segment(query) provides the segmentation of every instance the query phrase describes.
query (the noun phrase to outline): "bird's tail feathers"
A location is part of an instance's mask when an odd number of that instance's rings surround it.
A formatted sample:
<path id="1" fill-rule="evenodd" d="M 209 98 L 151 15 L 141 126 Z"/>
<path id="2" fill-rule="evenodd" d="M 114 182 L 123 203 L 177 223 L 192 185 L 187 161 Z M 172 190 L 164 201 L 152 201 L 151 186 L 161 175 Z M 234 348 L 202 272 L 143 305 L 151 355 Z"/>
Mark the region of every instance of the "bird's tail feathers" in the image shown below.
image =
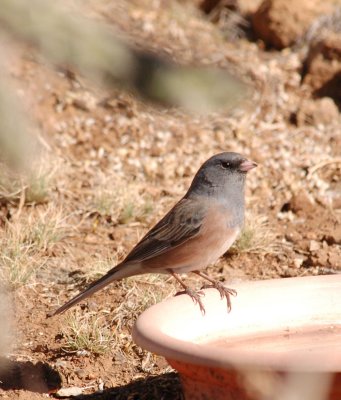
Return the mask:
<path id="1" fill-rule="evenodd" d="M 56 310 L 51 312 L 47 314 L 47 317 L 51 317 L 60 314 L 64 312 L 84 299 L 90 296 L 114 281 L 137 274 L 139 269 L 139 264 L 133 264 L 121 263 L 116 266 L 110 270 L 102 277 L 96 281 L 91 284 L 88 288 L 67 302 L 62 306 Z"/>

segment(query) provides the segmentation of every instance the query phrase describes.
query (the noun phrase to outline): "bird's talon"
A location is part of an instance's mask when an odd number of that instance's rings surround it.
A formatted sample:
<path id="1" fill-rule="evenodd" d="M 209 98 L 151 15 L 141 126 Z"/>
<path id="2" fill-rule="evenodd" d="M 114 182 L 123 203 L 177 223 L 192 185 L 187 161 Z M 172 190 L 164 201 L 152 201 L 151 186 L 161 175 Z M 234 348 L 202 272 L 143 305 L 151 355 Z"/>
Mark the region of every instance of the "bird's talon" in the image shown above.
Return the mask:
<path id="1" fill-rule="evenodd" d="M 218 282 L 213 282 L 210 284 L 204 284 L 201 289 L 208 288 L 213 288 L 217 290 L 218 290 L 221 299 L 227 298 L 226 299 L 228 312 L 230 312 L 232 308 L 232 305 L 230 297 L 231 296 L 237 297 L 237 291 L 234 289 L 229 288 L 225 287 L 222 283 Z"/>
<path id="2" fill-rule="evenodd" d="M 204 297 L 205 295 L 206 294 L 202 291 L 194 291 L 194 290 L 190 288 L 186 288 L 185 290 L 178 292 L 174 295 L 177 296 L 182 294 L 186 294 L 192 299 L 193 303 L 198 305 L 203 315 L 205 315 L 205 309 L 202 302 L 200 297 Z"/>

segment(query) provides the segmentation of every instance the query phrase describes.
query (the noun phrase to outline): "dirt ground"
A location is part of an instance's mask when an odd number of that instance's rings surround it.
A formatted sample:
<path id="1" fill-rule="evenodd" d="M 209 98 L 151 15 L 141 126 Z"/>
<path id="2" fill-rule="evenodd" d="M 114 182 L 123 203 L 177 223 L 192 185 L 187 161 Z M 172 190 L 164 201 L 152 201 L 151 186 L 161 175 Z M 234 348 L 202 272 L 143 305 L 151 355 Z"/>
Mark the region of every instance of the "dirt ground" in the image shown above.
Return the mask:
<path id="1" fill-rule="evenodd" d="M 20 274 L 8 278 L 8 292 L 12 305 L 11 345 L 0 365 L 0 397 L 20 400 L 41 399 L 61 388 L 72 388 L 79 399 L 182 399 L 178 376 L 162 358 L 141 349 L 132 342 L 131 329 L 138 315 L 149 306 L 175 294 L 178 288 L 169 276 L 144 276 L 117 282 L 65 314 L 46 320 L 46 314 L 73 296 L 124 257 L 138 240 L 184 193 L 198 167 L 213 154 L 223 151 L 238 151 L 260 164 L 248 175 L 246 192 L 247 212 L 245 230 L 240 240 L 216 265 L 208 268 L 209 274 L 232 285 L 236 281 L 337 273 L 341 272 L 341 162 L 341 123 L 337 105 L 313 96 L 309 85 L 302 83 L 302 54 L 296 49 L 270 50 L 253 38 L 249 28 L 243 37 L 229 40 L 228 33 L 202 15 L 191 2 L 127 1 L 86 2 L 83 6 L 85 15 L 121 29 L 137 48 L 164 54 L 183 64 L 210 65 L 226 68 L 229 64 L 253 81 L 255 91 L 252 103 L 236 109 L 203 116 L 193 115 L 180 110 L 168 110 L 148 104 L 119 89 L 110 92 L 77 74 L 66 73 L 65 69 L 53 67 L 32 47 L 7 38 L 2 42 L 9 54 L 7 62 L 11 76 L 28 112 L 39 125 L 39 139 L 45 151 L 38 186 L 24 205 L 4 195 L 0 207 L 1 253 L 11 246 L 20 246 Z M 201 285 L 197 278 L 188 276 L 188 282 L 197 288 Z M 316 119 L 322 106 L 326 111 L 320 121 Z M 3 270 L 11 268 L 2 256 Z M 77 11 L 78 2 L 74 2 L 73 12 Z"/>

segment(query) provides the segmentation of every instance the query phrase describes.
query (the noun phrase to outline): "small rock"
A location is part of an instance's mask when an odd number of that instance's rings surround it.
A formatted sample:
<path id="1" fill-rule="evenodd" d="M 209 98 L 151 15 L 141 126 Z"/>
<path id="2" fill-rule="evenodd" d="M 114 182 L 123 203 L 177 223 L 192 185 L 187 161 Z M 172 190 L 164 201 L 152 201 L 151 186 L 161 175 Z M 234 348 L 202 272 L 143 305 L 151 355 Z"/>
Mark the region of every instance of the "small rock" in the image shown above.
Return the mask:
<path id="1" fill-rule="evenodd" d="M 90 355 L 90 352 L 86 350 L 80 350 L 76 352 L 77 356 L 84 357 L 86 357 Z"/>
<path id="2" fill-rule="evenodd" d="M 251 14 L 255 12 L 259 6 L 261 2 L 261 0 L 239 0 L 238 3 L 239 8 L 240 6 L 240 10 L 243 15 L 247 15 Z"/>
<path id="3" fill-rule="evenodd" d="M 307 72 L 304 78 L 304 83 L 308 84 L 314 90 L 316 95 L 320 97 L 327 96 L 340 101 L 340 80 L 339 76 L 341 69 L 341 38 L 339 33 L 330 32 L 318 41 L 312 43 L 305 63 Z"/>
<path id="4" fill-rule="evenodd" d="M 98 385 L 98 390 L 102 392 L 104 389 L 104 382 L 100 380 L 99 384 Z"/>
<path id="5" fill-rule="evenodd" d="M 293 262 L 295 267 L 298 268 L 300 268 L 302 266 L 304 259 L 302 258 L 294 258 Z"/>
<path id="6" fill-rule="evenodd" d="M 295 219 L 295 215 L 289 210 L 288 212 L 278 212 L 277 214 L 277 218 L 282 221 L 293 221 Z"/>
<path id="7" fill-rule="evenodd" d="M 302 190 L 295 194 L 294 194 L 289 202 L 289 209 L 296 213 L 300 211 L 303 211 L 308 212 L 313 210 L 314 206 L 314 201 L 307 191 L 303 190 Z"/>
<path id="8" fill-rule="evenodd" d="M 314 240 L 311 240 L 309 244 L 309 249 L 311 252 L 318 251 L 320 248 L 320 243 Z"/>
<path id="9" fill-rule="evenodd" d="M 255 33 L 261 39 L 268 45 L 281 49 L 291 45 L 301 37 L 315 19 L 322 14 L 330 13 L 334 6 L 333 1 L 325 0 L 326 1 L 318 0 L 264 0 L 256 12 L 252 15 L 252 22 Z"/>
<path id="10" fill-rule="evenodd" d="M 310 232 L 306 232 L 304 236 L 305 236 L 306 239 L 315 241 L 317 238 L 317 234 L 315 232 L 311 231 Z"/>
<path id="11" fill-rule="evenodd" d="M 339 111 L 337 106 L 331 97 L 324 97 L 316 100 L 310 99 L 306 99 L 302 101 L 296 115 L 297 121 L 297 126 L 312 125 L 326 125 L 334 124 L 339 121 L 340 117 Z"/>
<path id="12" fill-rule="evenodd" d="M 77 369 L 76 368 L 75 373 L 79 379 L 83 379 L 85 378 L 87 374 L 85 370 L 83 369 Z"/>
<path id="13" fill-rule="evenodd" d="M 299 242 L 302 238 L 302 236 L 296 231 L 291 231 L 285 235 L 286 240 L 292 243 Z"/>
<path id="14" fill-rule="evenodd" d="M 328 265 L 328 258 L 329 254 L 328 251 L 320 249 L 313 257 L 315 266 L 319 266 L 323 267 Z"/>
<path id="15" fill-rule="evenodd" d="M 69 388 L 63 388 L 59 390 L 59 391 L 55 393 L 55 396 L 59 398 L 65 398 L 77 396 L 81 395 L 83 391 L 82 388 L 76 387 L 71 387 Z"/>
<path id="16" fill-rule="evenodd" d="M 84 237 L 84 242 L 88 244 L 98 244 L 98 237 L 95 235 L 91 234 L 87 234 L 85 238 Z"/>
<path id="17" fill-rule="evenodd" d="M 310 256 L 306 259 L 304 261 L 302 264 L 302 266 L 309 268 L 319 266 L 319 267 L 323 267 L 328 266 L 328 253 L 325 251 L 321 251 L 321 249 L 318 253 L 314 253 L 316 254 Z"/>
<path id="18" fill-rule="evenodd" d="M 335 209 L 341 209 L 341 197 L 339 194 L 338 196 L 334 196 L 332 199 L 332 207 Z"/>
<path id="19" fill-rule="evenodd" d="M 76 108 L 80 109 L 84 111 L 89 111 L 93 110 L 96 106 L 96 98 L 93 96 L 88 92 L 76 92 L 70 91 L 66 93 L 65 97 L 65 101 L 67 104 L 71 104 Z"/>
<path id="20" fill-rule="evenodd" d="M 65 368 L 67 366 L 67 362 L 64 360 L 57 360 L 55 363 L 55 367 L 58 368 Z"/>
<path id="21" fill-rule="evenodd" d="M 328 260 L 330 265 L 334 268 L 340 269 L 341 267 L 341 248 L 338 246 L 333 246 L 331 251 L 328 254 Z"/>
<path id="22" fill-rule="evenodd" d="M 341 224 L 340 224 L 336 226 L 335 229 L 330 231 L 329 234 L 324 236 L 324 240 L 328 243 L 327 244 L 333 245 L 334 244 L 340 245 L 341 243 Z"/>

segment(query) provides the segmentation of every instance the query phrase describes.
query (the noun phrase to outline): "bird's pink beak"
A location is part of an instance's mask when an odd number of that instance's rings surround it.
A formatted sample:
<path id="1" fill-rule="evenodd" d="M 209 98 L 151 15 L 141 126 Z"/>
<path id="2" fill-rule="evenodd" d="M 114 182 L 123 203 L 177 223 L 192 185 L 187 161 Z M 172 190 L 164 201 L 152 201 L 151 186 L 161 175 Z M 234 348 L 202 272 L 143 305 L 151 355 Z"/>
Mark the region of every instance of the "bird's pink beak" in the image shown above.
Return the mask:
<path id="1" fill-rule="evenodd" d="M 257 165 L 255 162 L 247 160 L 244 160 L 240 165 L 239 170 L 243 172 L 247 172 L 252 169 L 258 166 Z"/>

